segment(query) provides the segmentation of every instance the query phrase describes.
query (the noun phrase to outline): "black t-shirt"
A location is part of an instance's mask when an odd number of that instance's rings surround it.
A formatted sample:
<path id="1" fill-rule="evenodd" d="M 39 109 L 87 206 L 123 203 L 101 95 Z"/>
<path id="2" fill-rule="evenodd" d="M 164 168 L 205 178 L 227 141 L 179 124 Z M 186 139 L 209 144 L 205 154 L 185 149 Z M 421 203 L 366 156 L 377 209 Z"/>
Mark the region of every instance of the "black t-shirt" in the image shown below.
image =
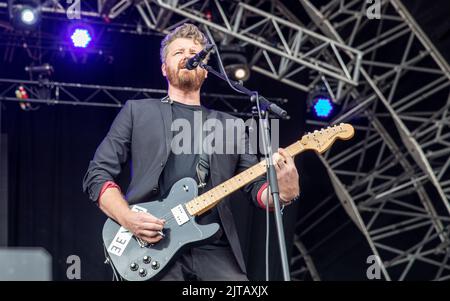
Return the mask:
<path id="1" fill-rule="evenodd" d="M 194 128 L 202 125 L 201 122 L 194 123 L 194 117 L 197 111 L 197 118 L 201 118 L 199 112 L 203 114 L 208 114 L 207 109 L 199 105 L 189 105 L 177 102 L 173 102 L 171 106 L 172 110 L 172 120 L 174 121 L 178 119 L 185 120 L 190 124 L 191 134 L 189 135 L 191 139 L 189 148 L 183 144 L 183 139 L 177 139 L 177 146 L 182 147 L 183 151 L 178 150 L 174 152 L 172 146 L 168 160 L 159 179 L 160 193 L 160 197 L 164 197 L 170 192 L 170 188 L 179 180 L 185 177 L 190 177 L 194 179 L 199 183 L 199 180 L 197 176 L 196 167 L 199 160 L 198 149 L 199 147 L 201 128 Z M 218 223 L 221 228 L 218 235 L 218 239 L 209 246 L 219 246 L 228 245 L 228 241 L 223 233 L 222 227 L 219 215 L 216 206 L 210 210 L 197 218 L 198 224 L 208 224 L 214 222 Z M 210 179 L 207 179 L 206 185 L 203 189 L 199 189 L 199 194 L 208 190 L 212 187 Z M 181 134 L 182 129 L 179 131 L 172 131 L 173 137 L 177 135 Z M 196 137 L 194 140 L 194 134 Z"/>

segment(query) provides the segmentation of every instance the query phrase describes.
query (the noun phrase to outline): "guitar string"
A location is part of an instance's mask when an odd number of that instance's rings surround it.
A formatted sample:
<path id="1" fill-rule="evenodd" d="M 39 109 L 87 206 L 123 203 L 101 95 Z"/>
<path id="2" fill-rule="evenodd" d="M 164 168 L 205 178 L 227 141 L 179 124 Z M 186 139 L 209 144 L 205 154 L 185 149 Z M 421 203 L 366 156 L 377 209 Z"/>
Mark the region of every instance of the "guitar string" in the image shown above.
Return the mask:
<path id="1" fill-rule="evenodd" d="M 178 224 L 174 215 L 172 214 L 174 213 L 168 213 L 161 218 L 162 220 L 163 218 L 166 222 L 165 223 L 166 226 L 171 226 L 175 224 Z M 220 186 L 219 184 L 218 188 Z M 252 174 L 251 172 L 250 174 Z M 205 193 L 207 193 L 206 191 Z"/>
<path id="2" fill-rule="evenodd" d="M 175 220 L 176 223 L 176 219 L 174 215 L 171 212 L 159 218 L 165 220 L 165 225 L 173 225 Z M 247 171 L 244 172 L 248 172 L 248 169 Z M 252 173 L 249 174 L 252 175 Z M 218 187 L 221 185 L 217 186 Z M 255 166 L 257 166 L 256 164 Z M 205 193 L 207 193 L 206 191 Z M 256 172 L 257 174 L 257 171 Z"/>
<path id="3" fill-rule="evenodd" d="M 165 225 L 172 225 L 175 220 L 176 223 L 175 216 L 172 214 L 174 213 L 169 213 L 164 216 L 163 216 L 162 220 L 163 218 L 166 222 Z M 299 154 L 299 151 L 295 152 L 296 151 L 290 151 L 288 150 L 289 153 L 293 153 L 296 154 L 292 156 L 295 156 L 298 152 Z M 288 148 L 290 148 L 289 146 Z"/>
<path id="4" fill-rule="evenodd" d="M 163 218 L 166 222 L 165 225 L 173 225 L 175 221 L 176 224 L 177 222 L 175 216 L 174 217 L 173 213 L 168 213 L 161 218 L 162 220 Z M 289 152 L 292 153 L 297 153 L 295 152 Z M 251 171 L 250 174 L 251 175 L 252 175 Z M 246 172 L 249 170 L 244 171 Z M 221 185 L 217 186 L 218 187 Z M 223 187 L 225 187 L 224 185 Z"/>
<path id="5" fill-rule="evenodd" d="M 178 224 L 178 222 L 176 220 L 175 215 L 174 217 L 173 213 L 168 213 L 162 217 L 160 217 L 160 219 L 164 219 L 166 222 L 165 221 L 165 226 L 170 226 Z"/>
<path id="6" fill-rule="evenodd" d="M 171 212 L 159 218 L 164 220 L 167 222 L 164 224 L 169 225 L 169 224 L 171 225 L 174 223 L 172 222 L 177 220 L 176 219 L 174 215 Z M 204 193 L 207 193 L 212 190 L 212 189 L 206 192 Z M 219 187 L 224 184 L 220 184 L 222 185 L 216 186 Z M 248 172 L 248 170 L 247 170 L 243 172 Z M 250 172 L 250 175 L 252 175 L 252 172 Z M 258 173 L 257 171 L 254 172 Z M 256 166 L 259 164 L 255 165 Z"/>
<path id="7" fill-rule="evenodd" d="M 165 224 L 169 225 L 169 223 L 175 220 L 175 216 L 171 212 L 159 218 L 162 219 L 166 220 L 166 223 Z M 220 185 L 216 187 L 219 187 L 224 184 L 223 183 Z M 212 189 L 206 192 L 205 193 L 205 194 L 212 190 Z M 249 174 L 252 175 L 252 173 Z"/>

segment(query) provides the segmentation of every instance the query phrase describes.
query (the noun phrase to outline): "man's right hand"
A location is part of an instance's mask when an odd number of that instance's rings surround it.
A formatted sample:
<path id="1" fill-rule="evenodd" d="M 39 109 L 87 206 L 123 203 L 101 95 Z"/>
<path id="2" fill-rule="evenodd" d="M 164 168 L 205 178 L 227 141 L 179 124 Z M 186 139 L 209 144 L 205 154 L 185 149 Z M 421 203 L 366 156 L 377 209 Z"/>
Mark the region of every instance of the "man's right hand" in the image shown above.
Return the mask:
<path id="1" fill-rule="evenodd" d="M 165 221 L 157 218 L 148 213 L 142 212 L 135 212 L 130 209 L 129 205 L 122 195 L 119 189 L 115 188 L 109 188 L 104 191 L 99 200 L 99 207 L 107 216 L 117 221 L 122 226 L 131 232 L 137 237 L 149 243 L 155 243 L 159 241 L 163 238 L 157 231 L 162 231 Z"/>
<path id="2" fill-rule="evenodd" d="M 124 215 L 121 220 L 121 225 L 125 228 L 131 232 L 137 237 L 149 243 L 153 244 L 160 241 L 163 237 L 157 232 L 162 230 L 164 226 L 165 220 L 159 219 L 149 213 L 141 212 L 136 212 L 129 210 Z"/>

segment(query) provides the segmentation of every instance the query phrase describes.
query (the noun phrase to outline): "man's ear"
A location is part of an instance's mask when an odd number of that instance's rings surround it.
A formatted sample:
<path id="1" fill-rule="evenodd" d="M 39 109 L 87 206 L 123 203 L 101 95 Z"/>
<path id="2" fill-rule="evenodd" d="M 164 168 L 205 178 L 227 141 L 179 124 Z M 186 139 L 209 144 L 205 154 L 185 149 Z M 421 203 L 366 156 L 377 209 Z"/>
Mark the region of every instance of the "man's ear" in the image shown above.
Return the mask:
<path id="1" fill-rule="evenodd" d="M 164 77 L 167 77 L 166 66 L 166 65 L 164 62 L 161 66 L 161 70 Z"/>
<path id="2" fill-rule="evenodd" d="M 206 69 L 205 71 L 205 79 L 206 79 L 208 75 L 208 71 Z"/>

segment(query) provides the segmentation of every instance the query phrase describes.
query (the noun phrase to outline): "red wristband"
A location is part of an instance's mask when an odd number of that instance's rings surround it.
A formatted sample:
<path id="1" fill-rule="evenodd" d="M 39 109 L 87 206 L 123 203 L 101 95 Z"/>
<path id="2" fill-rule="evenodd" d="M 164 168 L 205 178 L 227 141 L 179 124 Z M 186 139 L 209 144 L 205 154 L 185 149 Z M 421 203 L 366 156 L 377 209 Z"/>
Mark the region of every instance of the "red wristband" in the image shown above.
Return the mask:
<path id="1" fill-rule="evenodd" d="M 117 188 L 121 193 L 121 190 L 119 186 L 115 183 L 112 181 L 108 181 L 104 183 L 101 190 L 98 198 L 99 201 L 101 197 L 105 191 L 109 188 Z"/>
<path id="2" fill-rule="evenodd" d="M 265 182 L 260 188 L 257 195 L 257 201 L 259 205 L 262 209 L 266 210 L 266 206 L 262 200 L 262 194 L 264 190 L 268 187 L 268 182 Z M 272 211 L 275 210 L 271 207 L 269 207 L 269 211 Z"/>

